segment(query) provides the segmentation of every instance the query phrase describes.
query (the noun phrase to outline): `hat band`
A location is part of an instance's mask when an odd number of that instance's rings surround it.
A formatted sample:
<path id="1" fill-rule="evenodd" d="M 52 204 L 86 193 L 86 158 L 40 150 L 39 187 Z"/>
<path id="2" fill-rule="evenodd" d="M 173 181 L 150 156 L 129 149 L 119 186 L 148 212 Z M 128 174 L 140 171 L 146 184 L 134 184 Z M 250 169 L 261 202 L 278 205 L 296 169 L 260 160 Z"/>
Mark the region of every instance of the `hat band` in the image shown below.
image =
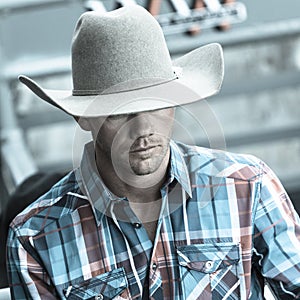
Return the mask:
<path id="1" fill-rule="evenodd" d="M 161 82 L 150 85 L 147 85 L 131 89 L 120 90 L 111 92 L 107 92 L 107 93 L 100 90 L 79 90 L 73 89 L 72 91 L 72 95 L 75 96 L 80 96 L 99 95 L 106 95 L 122 93 L 129 92 L 137 90 L 143 89 L 160 85 L 165 84 L 169 82 L 173 81 L 179 78 L 177 75 L 174 78 Z"/>

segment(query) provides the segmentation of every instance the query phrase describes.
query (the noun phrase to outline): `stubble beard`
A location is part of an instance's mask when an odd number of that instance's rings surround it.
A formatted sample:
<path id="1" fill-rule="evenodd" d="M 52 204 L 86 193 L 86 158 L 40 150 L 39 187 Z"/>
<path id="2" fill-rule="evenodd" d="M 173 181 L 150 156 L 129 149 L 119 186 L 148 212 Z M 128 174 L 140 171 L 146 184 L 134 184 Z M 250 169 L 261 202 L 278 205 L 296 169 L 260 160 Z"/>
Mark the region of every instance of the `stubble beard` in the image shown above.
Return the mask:
<path id="1" fill-rule="evenodd" d="M 134 142 L 129 150 L 122 152 L 118 153 L 116 157 L 120 158 L 118 160 L 113 162 L 112 147 L 105 147 L 97 141 L 98 148 L 102 154 L 101 157 L 111 162 L 110 164 L 113 169 L 118 168 L 118 171 L 115 170 L 115 174 L 121 172 L 124 174 L 132 172 L 136 175 L 140 176 L 147 175 L 151 174 L 158 170 L 161 165 L 166 157 L 169 151 L 169 139 L 165 139 L 161 140 L 152 140 L 148 142 L 157 145 L 159 144 L 153 153 L 136 154 L 130 153 L 130 149 L 136 144 Z"/>
<path id="2" fill-rule="evenodd" d="M 147 175 L 151 174 L 158 170 L 162 163 L 166 157 L 168 152 L 168 147 L 167 145 L 163 145 L 161 146 L 157 146 L 157 152 L 152 155 L 147 155 L 139 157 L 137 157 L 134 155 L 129 153 L 129 161 L 131 169 L 135 174 L 140 176 Z"/>

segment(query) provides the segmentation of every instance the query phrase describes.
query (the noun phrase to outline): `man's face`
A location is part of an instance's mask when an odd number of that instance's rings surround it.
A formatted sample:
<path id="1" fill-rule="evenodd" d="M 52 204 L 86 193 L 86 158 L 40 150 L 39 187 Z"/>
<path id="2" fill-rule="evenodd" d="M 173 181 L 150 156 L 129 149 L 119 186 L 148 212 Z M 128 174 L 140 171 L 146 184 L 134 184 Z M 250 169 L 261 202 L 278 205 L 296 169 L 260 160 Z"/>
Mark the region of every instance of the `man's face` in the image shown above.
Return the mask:
<path id="1" fill-rule="evenodd" d="M 96 152 L 100 153 L 101 157 L 110 161 L 117 172 L 121 172 L 125 174 L 131 169 L 136 175 L 145 175 L 150 174 L 156 171 L 165 159 L 169 158 L 169 143 L 173 125 L 174 117 L 174 108 L 166 109 L 149 112 L 127 115 L 123 115 L 111 116 L 104 119 L 94 119 L 91 123 L 93 137 L 96 142 Z"/>

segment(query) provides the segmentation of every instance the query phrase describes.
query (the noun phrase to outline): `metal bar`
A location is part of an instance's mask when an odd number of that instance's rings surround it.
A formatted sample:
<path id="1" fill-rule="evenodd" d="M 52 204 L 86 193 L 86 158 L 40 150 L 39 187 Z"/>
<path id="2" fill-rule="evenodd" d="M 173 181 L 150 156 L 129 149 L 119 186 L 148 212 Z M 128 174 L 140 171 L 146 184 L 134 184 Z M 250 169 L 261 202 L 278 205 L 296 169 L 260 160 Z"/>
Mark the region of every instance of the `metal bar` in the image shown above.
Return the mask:
<path id="1" fill-rule="evenodd" d="M 283 140 L 283 139 L 299 137 L 300 135 L 300 127 L 293 127 L 295 128 L 290 128 L 271 130 L 266 131 L 256 132 L 252 134 L 233 136 L 226 136 L 226 147 L 230 148 L 247 145 L 271 142 L 275 140 Z M 210 142 L 206 139 L 201 139 L 196 140 L 196 144 L 205 147 L 210 147 Z M 213 140 L 212 136 L 210 139 Z"/>
<path id="2" fill-rule="evenodd" d="M 74 119 L 70 116 L 59 110 L 54 110 L 56 111 L 46 112 L 34 112 L 27 116 L 23 116 L 19 118 L 19 123 L 20 127 L 26 131 L 28 129 L 32 127 L 47 125 L 52 124 L 62 123 L 70 121 L 74 121 Z"/>
<path id="3" fill-rule="evenodd" d="M 23 133 L 18 127 L 18 124 L 14 109 L 14 105 L 11 92 L 8 81 L 1 77 L 0 80 L 0 101 L 1 123 L 0 130 L 1 163 L 7 171 L 7 176 L 3 176 L 4 180 L 7 179 L 6 184 L 8 191 L 12 191 L 12 185 L 16 186 L 24 180 L 28 176 L 36 172 L 37 168 L 25 144 Z"/>
<path id="4" fill-rule="evenodd" d="M 61 4 L 66 4 L 66 2 L 75 1 L 80 1 L 78 0 L 43 0 L 45 1 L 39 0 L 13 0 L 15 1 L 7 0 L 2 0 L 0 3 L 0 13 L 3 12 L 9 12 L 27 9 L 33 9 L 35 8 L 46 7 Z"/>
<path id="5" fill-rule="evenodd" d="M 260 41 L 264 41 L 284 36 L 288 36 L 295 35 L 300 33 L 300 18 L 297 18 L 286 20 L 253 25 L 244 27 L 234 28 L 224 34 L 217 32 L 213 32 L 208 35 L 195 36 L 192 40 L 190 37 L 178 36 L 171 36 L 171 38 L 166 37 L 169 48 L 172 54 L 185 53 L 202 45 L 217 41 L 224 46 L 232 46 L 238 44 L 255 42 Z"/>
<path id="6" fill-rule="evenodd" d="M 12 103 L 12 99 L 11 94 L 7 85 L 3 80 L 4 79 L 0 79 L 0 129 L 12 129 L 17 127 L 17 122 L 16 117 L 14 113 L 14 109 Z"/>
<path id="7" fill-rule="evenodd" d="M 189 15 L 185 15 L 183 10 L 183 13 L 176 12 L 159 15 L 156 17 L 162 28 L 165 35 L 168 35 L 187 32 L 190 27 L 193 26 L 198 25 L 202 28 L 213 28 L 225 22 L 232 24 L 243 22 L 247 16 L 246 8 L 244 4 L 239 2 L 233 2 L 235 3 L 221 5 L 219 11 L 212 11 L 205 7 L 201 9 L 195 9 L 189 10 Z"/>
<path id="8" fill-rule="evenodd" d="M 251 78 L 240 80 L 237 84 L 227 81 L 226 76 L 225 76 L 223 85 L 219 94 L 213 97 L 213 99 L 222 98 L 222 102 L 229 96 L 241 94 L 253 94 L 267 90 L 271 90 L 300 85 L 300 71 L 286 71 L 284 72 L 276 73 L 272 75 L 256 78 Z"/>
<path id="9" fill-rule="evenodd" d="M 7 65 L 3 71 L 4 76 L 6 80 L 12 80 L 16 79 L 21 74 L 27 75 L 33 77 L 42 77 L 50 75 L 62 74 L 66 73 L 71 72 L 71 60 L 70 56 L 62 56 L 64 57 L 59 57 L 51 59 L 37 60 L 29 61 L 25 63 L 16 61 L 14 63 Z"/>
<path id="10" fill-rule="evenodd" d="M 12 179 L 14 185 L 16 186 L 21 183 L 24 179 L 33 174 L 37 172 L 37 167 L 32 158 L 25 143 L 22 129 L 17 129 L 2 130 L 1 135 L 1 148 L 2 162 L 8 169 Z"/>

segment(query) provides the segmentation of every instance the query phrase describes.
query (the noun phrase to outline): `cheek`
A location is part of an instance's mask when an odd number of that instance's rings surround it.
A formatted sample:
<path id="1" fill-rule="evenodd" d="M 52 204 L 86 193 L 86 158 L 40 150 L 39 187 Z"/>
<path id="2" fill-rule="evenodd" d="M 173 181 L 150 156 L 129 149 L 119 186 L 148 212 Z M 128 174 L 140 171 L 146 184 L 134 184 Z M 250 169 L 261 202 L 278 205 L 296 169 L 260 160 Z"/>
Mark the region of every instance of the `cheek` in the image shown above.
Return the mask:
<path id="1" fill-rule="evenodd" d="M 109 146 L 110 146 L 114 137 L 114 132 L 113 128 L 110 127 L 104 124 L 103 124 L 99 130 L 98 129 L 97 136 L 97 142 L 102 145 Z"/>
<path id="2" fill-rule="evenodd" d="M 158 120 L 154 123 L 155 129 L 156 132 L 164 137 L 168 138 L 171 136 L 173 127 L 174 119 L 170 117 L 171 118 L 167 118 L 165 117 L 163 118 Z"/>
<path id="3" fill-rule="evenodd" d="M 104 124 L 100 130 L 97 137 L 97 142 L 101 144 L 102 146 L 103 147 L 111 149 L 111 151 L 113 147 L 115 150 L 119 150 L 120 148 L 124 147 L 124 144 L 126 144 L 127 137 L 128 135 L 124 131 L 121 126 L 115 126 Z"/>

